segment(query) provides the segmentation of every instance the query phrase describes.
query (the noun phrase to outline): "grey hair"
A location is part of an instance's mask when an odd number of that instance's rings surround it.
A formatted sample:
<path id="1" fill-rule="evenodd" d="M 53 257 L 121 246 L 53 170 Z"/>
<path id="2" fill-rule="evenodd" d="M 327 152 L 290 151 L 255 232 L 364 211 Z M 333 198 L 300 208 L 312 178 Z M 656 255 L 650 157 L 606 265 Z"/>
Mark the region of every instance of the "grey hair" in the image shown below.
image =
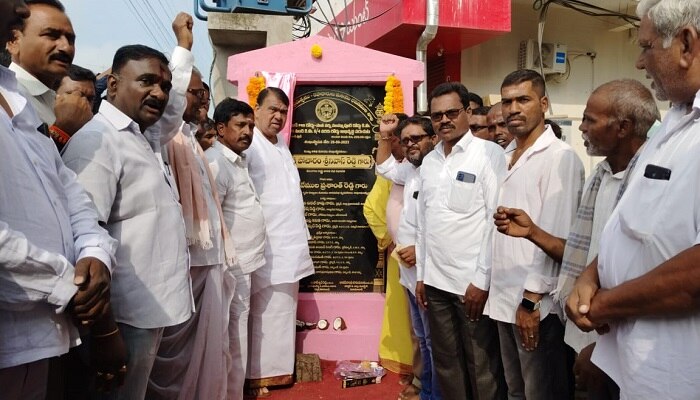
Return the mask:
<path id="1" fill-rule="evenodd" d="M 642 0 L 637 7 L 637 15 L 641 18 L 648 16 L 651 21 L 663 40 L 664 49 L 670 46 L 672 39 L 685 27 L 693 27 L 700 32 L 700 2 L 695 0 Z"/>
<path id="2" fill-rule="evenodd" d="M 633 134 L 639 138 L 646 139 L 649 130 L 656 120 L 660 120 L 660 114 L 653 96 L 650 90 L 637 80 L 629 79 L 622 79 L 608 82 L 595 89 L 594 93 L 604 93 L 610 105 L 610 119 L 614 122 L 620 122 L 625 119 L 631 121 L 633 125 Z"/>

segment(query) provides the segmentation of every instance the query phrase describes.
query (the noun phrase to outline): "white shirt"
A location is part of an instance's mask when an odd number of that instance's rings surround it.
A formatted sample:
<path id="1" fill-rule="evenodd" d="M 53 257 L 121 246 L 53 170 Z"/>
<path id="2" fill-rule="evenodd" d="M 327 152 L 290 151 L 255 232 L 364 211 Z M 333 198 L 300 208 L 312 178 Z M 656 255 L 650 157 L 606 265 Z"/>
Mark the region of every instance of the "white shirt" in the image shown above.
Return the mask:
<path id="1" fill-rule="evenodd" d="M 194 308 L 189 271 L 189 255 L 186 244 L 184 223 L 175 186 L 157 156 L 161 146 L 176 135 L 182 124 L 182 117 L 186 104 L 186 92 L 191 76 L 194 59 L 190 50 L 177 46 L 173 51 L 169 67 L 172 74 L 171 88 L 168 103 L 161 118 L 142 135 L 137 124 L 107 101 L 102 102 L 99 114 L 74 135 L 63 150 L 63 161 L 72 169 L 78 171 L 78 178 L 90 195 L 97 207 L 100 220 L 105 223 L 110 234 L 121 242 L 117 252 L 117 264 L 121 267 L 113 272 L 111 295 L 113 312 L 117 321 L 146 329 L 175 325 L 189 319 Z M 158 166 L 158 173 L 153 169 L 153 165 Z"/>
<path id="2" fill-rule="evenodd" d="M 590 247 L 586 263 L 589 264 L 597 257 L 601 234 L 606 223 L 615 206 L 619 190 L 626 170 L 613 174 L 609 164 L 606 159 L 597 164 L 593 173 L 585 182 L 583 193 L 588 191 L 594 177 L 599 170 L 604 170 L 603 174 L 596 198 L 593 219 Z M 595 331 L 589 332 L 582 332 L 572 321 L 567 319 L 565 329 L 564 341 L 578 353 L 585 347 L 597 341 L 598 336 Z"/>
<path id="3" fill-rule="evenodd" d="M 233 267 L 234 276 L 239 276 L 252 273 L 265 264 L 265 223 L 262 209 L 259 199 L 249 175 L 245 155 L 240 156 L 216 140 L 211 147 L 205 152 L 210 164 L 210 169 L 215 179 L 224 218 L 230 236 L 234 241 L 238 261 Z"/>
<path id="4" fill-rule="evenodd" d="M 15 73 L 19 86 L 20 92 L 30 101 L 40 120 L 48 125 L 53 125 L 56 119 L 54 109 L 55 104 L 56 92 L 52 90 L 23 68 L 16 63 L 12 62 L 8 68 Z"/>
<path id="5" fill-rule="evenodd" d="M 420 186 L 418 199 L 417 252 L 417 279 L 431 286 L 453 294 L 464 295 L 470 283 L 483 290 L 488 290 L 491 271 L 491 238 L 494 227 L 492 217 L 498 197 L 499 183 L 507 171 L 503 151 L 498 145 L 475 137 L 468 131 L 454 146 L 449 155 L 445 156 L 444 143 L 440 143 L 424 158 L 420 171 Z"/>
<path id="6" fill-rule="evenodd" d="M 277 135 L 277 143 L 273 145 L 256 126 L 251 145 L 245 153 L 247 158 L 250 177 L 259 196 L 265 220 L 267 239 L 265 253 L 266 265 L 254 272 L 259 282 L 264 282 L 270 285 L 295 282 L 314 273 L 314 267 L 310 256 L 308 242 L 310 238 L 304 214 L 304 206 L 300 183 L 300 178 L 293 159 L 282 134 Z"/>
<path id="7" fill-rule="evenodd" d="M 0 66 L 0 91 L 15 115 L 11 118 L 0 107 L 0 369 L 65 354 L 70 346 L 79 343 L 78 335 L 70 317 L 62 312 L 77 290 L 73 283 L 75 262 L 86 257 L 96 257 L 111 269 L 116 243 L 97 223 L 97 215 L 86 193 L 76 181 L 74 173 L 64 166 L 52 141 L 37 131 L 40 121 L 25 97 L 20 93 L 13 73 Z"/>
<path id="8" fill-rule="evenodd" d="M 686 115 L 684 107 L 674 106 L 667 114 L 658 132 L 647 141 L 631 174 L 626 191 L 611 216 L 603 231 L 598 261 L 599 278 L 602 288 L 611 288 L 645 274 L 682 251 L 700 243 L 700 120 L 700 91 L 695 98 L 692 111 Z M 593 361 L 620 385 L 622 399 L 697 399 L 700 392 L 700 313 L 696 311 L 691 315 L 626 319 L 610 324 L 611 331 L 599 338 L 593 356 Z M 648 164 L 671 169 L 670 180 L 648 178 L 644 176 Z"/>
<path id="9" fill-rule="evenodd" d="M 566 239 L 578 205 L 584 180 L 584 169 L 580 159 L 569 145 L 557 138 L 548 125 L 546 130 L 531 147 L 526 150 L 507 173 L 502 185 L 499 201 L 500 206 L 523 209 L 539 227 L 557 237 Z M 560 265 L 529 241 L 495 232 L 493 240 L 493 266 L 491 278 L 491 289 L 485 311 L 492 319 L 514 324 L 516 311 L 525 290 L 544 294 L 540 309 L 542 320 L 551 312 L 561 313 L 560 307 L 554 303 L 549 293 L 556 288 Z M 509 162 L 516 145 L 514 140 L 506 149 L 506 156 Z"/>
<path id="10" fill-rule="evenodd" d="M 417 235 L 417 207 L 420 182 L 419 169 L 409 162 L 398 163 L 392 155 L 382 163 L 376 166 L 376 172 L 387 179 L 391 180 L 394 184 L 403 186 L 403 199 L 398 228 L 395 241 L 397 245 L 402 247 L 415 246 Z M 417 274 L 415 266 L 406 267 L 402 262 L 399 262 L 400 270 L 400 283 L 415 295 L 415 289 L 417 281 Z"/>

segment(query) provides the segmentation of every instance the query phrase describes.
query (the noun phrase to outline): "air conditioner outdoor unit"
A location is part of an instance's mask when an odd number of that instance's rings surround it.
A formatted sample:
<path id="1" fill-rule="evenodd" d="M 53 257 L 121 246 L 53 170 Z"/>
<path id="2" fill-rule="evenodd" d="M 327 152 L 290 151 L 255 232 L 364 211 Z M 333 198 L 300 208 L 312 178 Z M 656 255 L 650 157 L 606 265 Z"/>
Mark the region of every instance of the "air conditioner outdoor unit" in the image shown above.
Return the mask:
<path id="1" fill-rule="evenodd" d="M 549 43 L 542 43 L 542 61 L 543 72 L 545 75 L 556 74 L 566 73 L 567 46 L 563 44 Z M 518 62 L 518 69 L 531 69 L 540 72 L 540 59 L 537 41 L 532 39 L 520 43 Z"/>

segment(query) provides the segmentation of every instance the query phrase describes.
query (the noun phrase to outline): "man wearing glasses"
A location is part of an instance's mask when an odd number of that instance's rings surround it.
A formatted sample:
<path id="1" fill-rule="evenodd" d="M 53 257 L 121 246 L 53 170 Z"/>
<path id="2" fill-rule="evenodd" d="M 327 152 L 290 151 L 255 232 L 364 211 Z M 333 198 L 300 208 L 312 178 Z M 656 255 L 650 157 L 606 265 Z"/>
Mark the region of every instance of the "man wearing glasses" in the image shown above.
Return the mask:
<path id="1" fill-rule="evenodd" d="M 491 218 L 497 203 L 500 182 L 506 174 L 506 165 L 502 149 L 494 143 L 474 137 L 469 130 L 468 90 L 460 83 L 448 82 L 437 86 L 431 94 L 430 109 L 433 127 L 441 141 L 423 161 L 421 169 L 417 211 L 416 271 L 417 277 L 416 298 L 419 305 L 428 310 L 428 320 L 431 328 L 433 361 L 441 390 L 445 399 L 477 398 L 482 399 L 505 399 L 506 391 L 499 353 L 498 335 L 494 322 L 482 315 L 489 289 L 491 269 L 491 241 L 493 229 Z"/>

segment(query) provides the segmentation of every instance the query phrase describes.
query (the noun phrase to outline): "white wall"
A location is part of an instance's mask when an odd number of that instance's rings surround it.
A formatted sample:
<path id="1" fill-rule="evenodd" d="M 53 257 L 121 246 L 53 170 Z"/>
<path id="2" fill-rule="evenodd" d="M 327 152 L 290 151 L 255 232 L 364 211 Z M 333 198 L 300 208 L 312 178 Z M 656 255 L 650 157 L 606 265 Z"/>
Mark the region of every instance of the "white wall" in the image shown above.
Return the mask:
<path id="1" fill-rule="evenodd" d="M 627 78 L 637 79 L 649 87 L 649 80 L 645 78 L 644 71 L 637 70 L 634 65 L 640 50 L 636 44 L 636 30 L 628 30 L 621 32 L 610 32 L 610 29 L 624 23 L 590 17 L 558 6 L 551 6 L 549 10 L 543 38 L 543 42 L 563 43 L 568 46 L 571 67 L 569 78 L 558 83 L 548 78 L 548 90 L 554 115 L 571 119 L 570 143 L 576 148 L 588 170 L 597 160 L 590 160 L 585 154 L 585 150 L 578 128 L 586 101 L 593 88 L 614 79 Z M 519 43 L 523 40 L 536 39 L 539 12 L 533 10 L 530 1 L 526 4 L 513 3 L 511 32 L 462 52 L 461 80 L 469 89 L 483 96 L 498 94 L 502 79 L 517 68 Z M 576 57 L 570 53 L 591 52 L 596 52 L 593 64 L 588 56 Z M 658 103 L 661 110 L 668 110 L 668 103 Z"/>

